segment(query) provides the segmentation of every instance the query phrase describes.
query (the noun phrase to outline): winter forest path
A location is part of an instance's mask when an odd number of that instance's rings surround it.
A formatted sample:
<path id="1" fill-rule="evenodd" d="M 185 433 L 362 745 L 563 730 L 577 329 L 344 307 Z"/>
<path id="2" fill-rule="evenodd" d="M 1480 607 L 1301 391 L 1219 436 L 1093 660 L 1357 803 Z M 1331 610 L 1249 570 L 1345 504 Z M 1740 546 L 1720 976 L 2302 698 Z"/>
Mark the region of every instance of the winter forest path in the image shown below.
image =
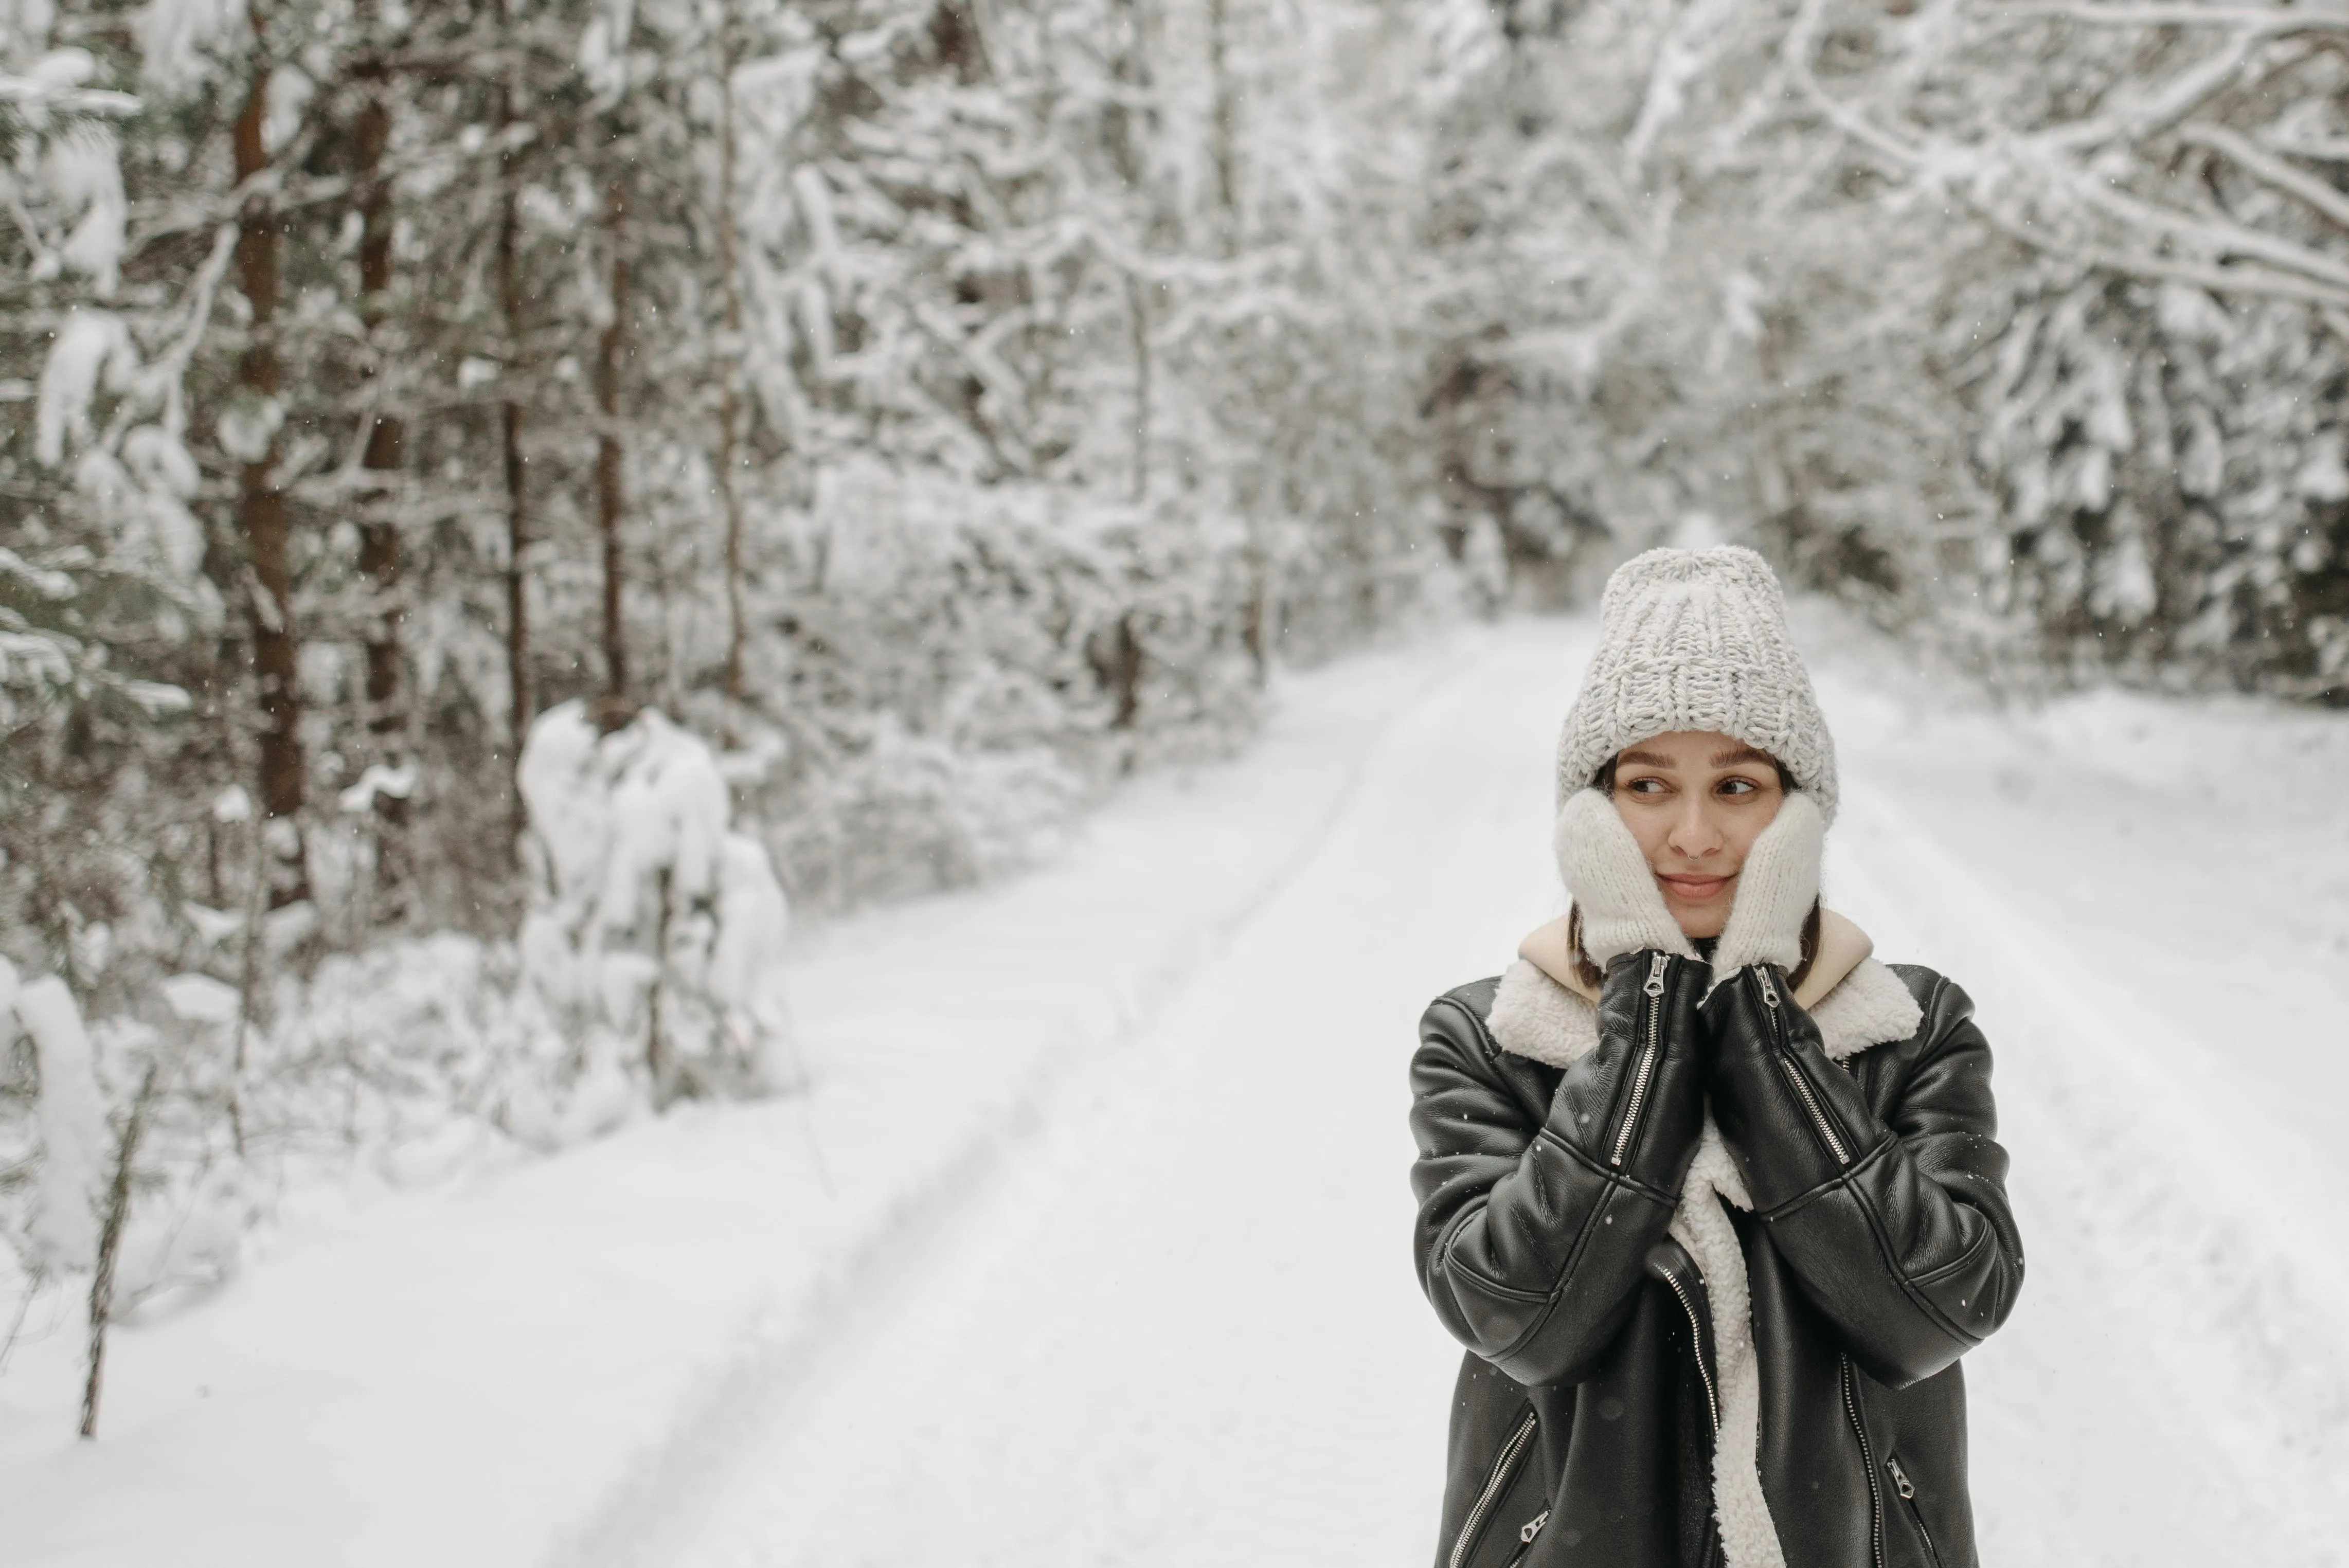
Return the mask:
<path id="1" fill-rule="evenodd" d="M 1547 857 L 1550 743 L 1591 635 L 1574 619 L 1463 628 L 1279 680 L 1262 736 L 1234 762 L 1142 777 L 1084 820 L 1051 862 L 996 885 L 871 912 L 798 941 L 786 970 L 814 1091 L 762 1104 L 687 1106 L 564 1154 L 369 1194 L 274 1233 L 254 1265 L 212 1297 L 126 1323 L 113 1339 L 101 1440 L 70 1439 L 78 1362 L 71 1315 L 28 1327 L 0 1385 L 0 1562 L 29 1568 L 1413 1568 L 1431 1560 L 1454 1349 L 1420 1297 L 1410 1269 L 1406 1059 L 1426 1000 L 1506 964 L 1521 933 L 1561 906 Z M 2334 1522 L 2349 1510 L 2349 1326 L 2344 1156 L 2328 1139 L 2349 1096 L 2349 848 L 2335 830 L 2349 717 L 2105 696 L 2004 716 L 1909 672 L 1903 651 L 1825 618 L 1800 629 L 1844 758 L 1846 810 L 1829 843 L 1828 891 L 1892 958 L 1928 961 L 1968 987 L 1990 1037 L 2031 1271 L 2014 1321 L 1970 1359 L 1978 1514 L 1990 1568 L 2311 1568 L 2341 1562 Z"/>
<path id="2" fill-rule="evenodd" d="M 746 1365 L 726 1400 L 605 1514 L 564 1560 L 582 1567 L 928 1563 L 979 1568 L 1423 1563 L 1431 1555 L 1447 1391 L 1457 1357 L 1420 1301 L 1409 1267 L 1403 1068 L 1418 1008 L 1444 987 L 1494 970 L 1559 900 L 1545 861 L 1549 738 L 1587 645 L 1578 622 L 1501 627 L 1474 660 L 1404 702 L 1361 761 L 1351 794 L 1249 915 L 1135 1036 L 1062 1077 L 1035 1106 L 1031 1130 L 948 1224 L 921 1237 L 789 1356 Z M 2044 888 L 1989 879 L 1967 835 L 2018 836 L 2008 817 L 2098 808 L 2094 789 L 2017 798 L 1987 784 L 2010 755 L 1953 744 L 1927 717 L 1930 698 L 1869 686 L 1853 665 L 1822 671 L 1831 719 L 1846 729 L 1847 810 L 1830 866 L 1831 893 L 1877 934 L 1884 956 L 1930 961 L 1969 985 L 1993 1041 L 2032 1274 L 2015 1324 L 1968 1363 L 1975 1390 L 1976 1484 L 1985 1562 L 2016 1565 L 2330 1562 L 2319 1528 L 2344 1499 L 2338 1273 L 2306 1243 L 2340 1230 L 2323 1196 L 2278 1202 L 2209 1174 L 2192 1150 L 2256 1147 L 2311 1194 L 2340 1191 L 2338 1158 L 2263 1126 L 2255 1093 L 2210 1093 L 2211 1049 L 2048 919 Z M 2093 771 L 2020 740 L 2043 778 Z M 2163 910 L 2114 912 L 2157 947 Z M 2193 854 L 2195 822 L 2168 821 L 2176 853 Z M 2049 879 L 2078 881 L 2058 851 L 2036 861 Z M 2176 951 L 2167 970 L 2191 985 L 2192 954 Z M 1920 766 L 1942 794 L 1910 788 Z"/>
<path id="3" fill-rule="evenodd" d="M 1424 1307 L 1410 1269 L 1406 1063 L 1418 1012 L 1437 992 L 1486 972 L 1554 900 L 1540 852 L 1555 696 L 1580 659 L 1579 638 L 1551 628 L 1511 627 L 1469 665 L 1405 705 L 1361 760 L 1354 789 L 1311 851 L 1143 1033 L 1063 1083 L 1002 1181 L 929 1253 L 903 1262 L 886 1291 L 848 1305 L 817 1369 L 793 1372 L 721 1439 L 719 1464 L 596 1529 L 589 1563 L 1018 1565 L 1413 1563 L 1429 1556 L 1454 1349 Z"/>

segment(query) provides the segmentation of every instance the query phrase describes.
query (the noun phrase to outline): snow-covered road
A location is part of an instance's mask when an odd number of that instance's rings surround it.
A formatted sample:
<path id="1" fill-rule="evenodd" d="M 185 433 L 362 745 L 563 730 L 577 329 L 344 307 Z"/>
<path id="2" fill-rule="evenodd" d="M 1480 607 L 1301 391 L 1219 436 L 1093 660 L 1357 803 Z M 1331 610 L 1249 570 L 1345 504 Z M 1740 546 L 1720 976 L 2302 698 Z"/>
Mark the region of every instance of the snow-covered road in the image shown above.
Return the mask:
<path id="1" fill-rule="evenodd" d="M 1282 681 L 1264 738 L 1237 762 L 1141 779 L 1090 820 L 1060 862 L 1000 886 L 873 913 L 802 943 L 791 973 L 817 1090 L 809 1100 L 688 1109 L 557 1159 L 370 1201 L 342 1223 L 290 1232 L 230 1290 L 119 1333 L 103 1440 L 71 1444 L 71 1325 L 23 1346 L 0 1387 L 0 1560 L 44 1564 L 561 1568 L 1404 1566 L 1430 1560 L 1453 1348 L 1410 1273 L 1406 1060 L 1425 1000 L 1505 964 L 1521 933 L 1561 907 L 1547 853 L 1550 738 L 1588 648 L 1585 622 L 1475 627 Z M 1826 619 L 1806 634 L 1844 756 L 1846 811 L 1830 842 L 1829 892 L 1893 957 L 1935 964 L 1968 985 L 1992 1038 L 2031 1273 L 2014 1321 L 1969 1360 L 1983 1559 L 1994 1568 L 2344 1563 L 2332 1524 L 2349 1506 L 2349 1243 L 2337 1126 L 2349 1077 L 2349 845 L 2336 830 L 2349 717 L 2109 698 L 2001 717 L 1904 670 L 1899 651 Z"/>
<path id="2" fill-rule="evenodd" d="M 1341 810 L 1146 1030 L 1062 1081 L 1040 1109 L 1037 1135 L 934 1245 L 909 1246 L 875 1291 L 842 1305 L 821 1355 L 746 1370 L 734 1398 L 583 1537 L 580 1565 L 936 1563 L 1010 1568 L 1416 1563 L 1431 1556 L 1444 1401 L 1456 1355 L 1423 1306 L 1409 1272 L 1402 1068 L 1417 1008 L 1444 986 L 1493 971 L 1558 898 L 1543 858 L 1550 734 L 1584 652 L 1579 627 L 1512 627 L 1389 721 Z M 1998 884 L 1968 862 L 1968 834 L 2042 837 L 2046 881 L 2074 882 L 2063 814 L 2109 813 L 2124 781 L 2023 738 L 2022 763 L 2048 786 L 2022 799 L 1982 785 L 2012 756 L 1942 755 L 1929 792 L 1886 779 L 1939 735 L 1916 708 L 1841 669 L 1825 684 L 1853 715 L 1832 890 L 1894 956 L 1935 963 L 1970 985 L 2002 1054 L 2001 1085 L 2033 1272 L 2016 1323 L 1971 1361 L 1984 1560 L 2012 1565 L 2340 1562 L 2318 1526 L 2349 1501 L 2340 1224 L 2331 1200 L 2275 1194 L 2342 1191 L 2339 1159 L 2263 1119 L 2224 1042 L 2201 1040 L 2046 917 L 2039 886 Z M 2192 985 L 2190 953 L 2169 971 Z"/>
<path id="3" fill-rule="evenodd" d="M 1404 1068 L 1419 1008 L 1441 989 L 1487 972 L 1553 900 L 1540 856 L 1550 726 L 1544 717 L 1574 655 L 1554 632 L 1505 638 L 1397 713 L 1364 758 L 1350 794 L 1247 920 L 1147 1029 L 1061 1084 L 1041 1113 L 1039 1136 L 942 1246 L 899 1261 L 883 1290 L 843 1306 L 839 1336 L 812 1369 L 794 1360 L 768 1394 L 751 1387 L 719 1430 L 696 1433 L 681 1465 L 591 1533 L 594 1564 L 729 1563 L 1048 1565 L 1415 1563 L 1430 1555 L 1454 1348 L 1424 1307 L 1410 1270 Z"/>

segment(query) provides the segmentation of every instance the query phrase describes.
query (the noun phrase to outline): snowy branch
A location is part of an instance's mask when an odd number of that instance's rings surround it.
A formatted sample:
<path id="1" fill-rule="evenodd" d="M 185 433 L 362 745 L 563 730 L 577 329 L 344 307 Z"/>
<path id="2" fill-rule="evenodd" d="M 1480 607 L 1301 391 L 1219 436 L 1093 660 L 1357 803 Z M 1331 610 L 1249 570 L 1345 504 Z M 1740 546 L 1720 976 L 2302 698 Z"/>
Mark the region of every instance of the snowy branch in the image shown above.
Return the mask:
<path id="1" fill-rule="evenodd" d="M 2324 181 L 2292 167 L 2239 133 L 2219 124 L 2197 123 L 2181 127 L 2176 134 L 2179 141 L 2220 152 L 2252 174 L 2296 198 L 2335 224 L 2349 230 L 2349 196 Z"/>
<path id="2" fill-rule="evenodd" d="M 2202 26 L 2251 29 L 2263 36 L 2282 36 L 2321 28 L 2349 26 L 2349 8 L 2316 5 L 2248 6 L 2226 5 L 2058 4 L 2004 4 L 1985 7 L 1985 15 L 2003 19 L 2058 19 L 2119 27 Z"/>
<path id="3" fill-rule="evenodd" d="M 2220 255 L 2237 254 L 2255 257 L 2321 280 L 2349 286 L 2349 263 L 2271 233 L 2208 213 L 2189 212 L 2135 197 L 2084 173 L 2072 176 L 2068 187 L 2083 206 L 2116 218 L 2129 227 L 2159 234 L 2195 249 Z"/>

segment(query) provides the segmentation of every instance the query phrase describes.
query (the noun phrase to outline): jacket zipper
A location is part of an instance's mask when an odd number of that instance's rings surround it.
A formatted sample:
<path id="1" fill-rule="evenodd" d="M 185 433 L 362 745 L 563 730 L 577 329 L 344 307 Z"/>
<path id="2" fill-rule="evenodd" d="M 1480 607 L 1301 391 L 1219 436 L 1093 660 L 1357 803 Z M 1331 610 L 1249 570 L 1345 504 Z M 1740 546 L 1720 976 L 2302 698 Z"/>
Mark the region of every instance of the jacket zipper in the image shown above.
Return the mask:
<path id="1" fill-rule="evenodd" d="M 1841 1387 L 1847 1418 L 1860 1447 L 1871 1502 L 1870 1533 L 1871 1559 L 1875 1568 L 1885 1568 L 1883 1540 L 1883 1500 L 1869 1442 L 1861 1419 L 1853 1382 L 1849 1357 L 1840 1357 Z"/>
<path id="2" fill-rule="evenodd" d="M 1787 1047 L 1778 995 L 1766 970 L 1756 968 L 1754 972 L 1759 984 L 1761 998 L 1767 1008 L 1779 1063 L 1795 1094 L 1806 1109 L 1821 1139 L 1840 1167 L 1851 1163 L 1846 1146 L 1834 1129 Z"/>
<path id="3" fill-rule="evenodd" d="M 1537 1419 L 1536 1412 L 1529 1408 L 1519 1426 L 1501 1449 L 1485 1484 L 1465 1519 L 1448 1561 L 1447 1568 L 1463 1568 L 1488 1514 L 1509 1482 L 1516 1464 L 1535 1433 Z"/>
<path id="4" fill-rule="evenodd" d="M 1645 1040 L 1635 1070 L 1630 1098 L 1612 1152 L 1611 1164 L 1619 1168 L 1624 1164 L 1659 1055 L 1661 1001 L 1665 989 L 1664 975 L 1671 958 L 1661 952 L 1652 958 L 1651 971 L 1642 991 L 1647 999 Z"/>
<path id="5" fill-rule="evenodd" d="M 1692 1351 L 1700 1373 L 1714 1432 L 1718 1433 L 1721 1424 L 1720 1408 L 1712 1370 L 1706 1364 L 1702 1352 L 1702 1330 L 1694 1305 L 1677 1278 L 1666 1274 L 1666 1281 L 1683 1307 L 1691 1324 L 1692 1337 Z"/>
<path id="6" fill-rule="evenodd" d="M 1521 1543 L 1505 1563 L 1502 1568 L 1516 1568 L 1529 1553 L 1533 1543 L 1548 1519 L 1550 1511 L 1546 1508 L 1518 1532 Z"/>
<path id="7" fill-rule="evenodd" d="M 1888 1455 L 1884 1466 L 1892 1477 L 1897 1494 L 1907 1503 L 1909 1514 L 1925 1546 L 1928 1558 L 1934 1568 L 1940 1568 L 1940 1560 L 1936 1547 L 1915 1502 L 1916 1490 L 1895 1455 Z"/>

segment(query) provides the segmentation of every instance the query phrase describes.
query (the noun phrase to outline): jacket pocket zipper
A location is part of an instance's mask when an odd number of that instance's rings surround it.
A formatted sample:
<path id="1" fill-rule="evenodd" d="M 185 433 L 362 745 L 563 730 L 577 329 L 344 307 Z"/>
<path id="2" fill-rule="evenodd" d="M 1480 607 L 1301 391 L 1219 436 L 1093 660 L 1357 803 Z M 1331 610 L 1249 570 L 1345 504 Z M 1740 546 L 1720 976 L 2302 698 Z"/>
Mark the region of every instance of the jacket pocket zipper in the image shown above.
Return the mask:
<path id="1" fill-rule="evenodd" d="M 1624 1164 L 1660 1053 L 1661 1009 L 1665 988 L 1664 976 L 1671 958 L 1660 952 L 1652 958 L 1651 971 L 1642 991 L 1647 999 L 1645 1038 L 1636 1066 L 1628 1103 L 1612 1151 L 1611 1164 L 1619 1169 Z"/>
<path id="2" fill-rule="evenodd" d="M 1517 1568 L 1530 1553 L 1534 1542 L 1547 1522 L 1551 1511 L 1546 1508 L 1519 1530 L 1518 1537 L 1521 1543 L 1505 1562 L 1502 1568 Z"/>
<path id="3" fill-rule="evenodd" d="M 1767 1010 L 1779 1064 L 1794 1091 L 1806 1109 L 1817 1132 L 1839 1167 L 1851 1163 L 1847 1150 L 1822 1109 L 1813 1089 L 1796 1064 L 1786 1041 L 1779 997 L 1766 971 L 1757 967 L 1753 971 L 1758 982 L 1761 997 Z"/>
<path id="4" fill-rule="evenodd" d="M 1466 1517 L 1447 1562 L 1447 1568 L 1463 1568 L 1487 1517 L 1513 1477 L 1516 1465 L 1530 1444 L 1537 1424 L 1537 1413 L 1529 1408 L 1518 1427 L 1503 1446 L 1485 1483 Z"/>
<path id="5" fill-rule="evenodd" d="M 1885 1467 L 1892 1478 L 1896 1492 L 1908 1506 L 1908 1511 L 1920 1539 L 1924 1544 L 1928 1559 L 1934 1568 L 1940 1568 L 1940 1561 L 1938 1552 L 1916 1502 L 1916 1489 L 1901 1466 L 1896 1455 L 1888 1455 Z"/>
<path id="6" fill-rule="evenodd" d="M 1692 1352 L 1701 1376 L 1713 1429 L 1717 1435 L 1721 1425 L 1720 1408 L 1712 1370 L 1705 1363 L 1702 1347 L 1702 1329 L 1694 1305 L 1676 1277 L 1666 1274 L 1666 1282 L 1684 1309 L 1692 1328 Z"/>
<path id="7" fill-rule="evenodd" d="M 1859 1412 L 1849 1358 L 1846 1356 L 1840 1358 L 1841 1390 L 1848 1420 L 1860 1448 L 1871 1505 L 1870 1528 L 1871 1561 L 1875 1568 L 1885 1568 L 1883 1536 L 1884 1511 L 1882 1491 L 1877 1475 L 1870 1445 Z"/>

